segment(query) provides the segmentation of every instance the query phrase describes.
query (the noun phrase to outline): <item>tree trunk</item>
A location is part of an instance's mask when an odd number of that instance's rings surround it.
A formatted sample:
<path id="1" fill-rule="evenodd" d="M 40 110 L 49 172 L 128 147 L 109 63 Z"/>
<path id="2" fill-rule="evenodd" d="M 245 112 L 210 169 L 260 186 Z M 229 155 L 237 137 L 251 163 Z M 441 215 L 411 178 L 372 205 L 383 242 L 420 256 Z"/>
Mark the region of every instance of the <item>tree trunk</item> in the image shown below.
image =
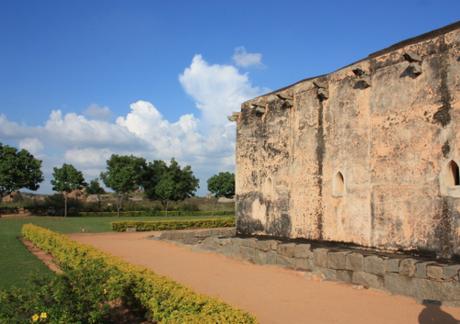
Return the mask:
<path id="1" fill-rule="evenodd" d="M 120 216 L 120 211 L 122 207 L 122 203 L 124 196 L 124 194 L 118 194 L 117 197 L 117 216 Z"/>
<path id="2" fill-rule="evenodd" d="M 64 206 L 65 204 L 64 209 L 64 217 L 67 217 L 67 194 L 68 193 L 64 192 L 64 202 L 65 202 Z"/>
<path id="3" fill-rule="evenodd" d="M 165 212 L 165 216 L 169 215 L 168 214 L 168 205 L 169 201 L 167 200 L 161 200 L 161 203 L 163 207 L 163 209 Z"/>
<path id="4" fill-rule="evenodd" d="M 98 208 L 99 213 L 101 210 L 101 201 L 100 194 L 97 194 Z"/>
<path id="5" fill-rule="evenodd" d="M 217 210 L 218 201 L 219 197 L 216 196 L 214 202 L 214 209 L 213 216 L 215 216 L 216 208 Z"/>

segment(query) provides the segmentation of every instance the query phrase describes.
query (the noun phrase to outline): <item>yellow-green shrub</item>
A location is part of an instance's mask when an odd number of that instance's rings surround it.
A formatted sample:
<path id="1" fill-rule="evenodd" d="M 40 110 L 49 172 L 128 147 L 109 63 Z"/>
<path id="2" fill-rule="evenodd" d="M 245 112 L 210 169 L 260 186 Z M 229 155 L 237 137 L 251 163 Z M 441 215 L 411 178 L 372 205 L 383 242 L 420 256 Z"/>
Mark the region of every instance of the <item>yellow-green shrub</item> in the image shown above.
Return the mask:
<path id="1" fill-rule="evenodd" d="M 84 267 L 88 272 L 101 270 L 101 262 L 104 266 L 106 275 L 101 284 L 101 277 L 95 286 L 107 293 L 111 299 L 122 298 L 131 298 L 148 312 L 153 319 L 165 323 L 256 323 L 255 318 L 247 313 L 232 307 L 214 298 L 198 294 L 187 288 L 165 277 L 156 274 L 146 268 L 130 264 L 87 245 L 76 242 L 63 235 L 32 224 L 27 224 L 22 227 L 22 235 L 43 250 L 50 253 L 58 264 L 64 269 L 75 269 Z"/>
<path id="2" fill-rule="evenodd" d="M 120 221 L 112 222 L 112 229 L 115 231 L 122 232 L 127 230 L 127 228 L 134 228 L 138 231 L 172 230 L 188 229 L 207 228 L 227 227 L 231 227 L 235 226 L 235 217 L 221 217 L 219 218 L 206 219 L 178 220 L 156 221 Z"/>

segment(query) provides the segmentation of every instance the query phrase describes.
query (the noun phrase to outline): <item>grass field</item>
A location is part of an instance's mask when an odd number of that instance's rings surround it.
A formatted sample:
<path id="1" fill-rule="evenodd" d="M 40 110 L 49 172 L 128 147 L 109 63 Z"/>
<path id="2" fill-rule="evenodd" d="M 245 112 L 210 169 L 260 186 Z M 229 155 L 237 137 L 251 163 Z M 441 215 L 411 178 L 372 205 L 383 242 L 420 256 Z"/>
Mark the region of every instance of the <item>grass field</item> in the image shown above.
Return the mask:
<path id="1" fill-rule="evenodd" d="M 33 273 L 37 273 L 41 275 L 52 275 L 52 273 L 37 259 L 28 251 L 18 239 L 23 224 L 31 223 L 51 229 L 51 230 L 63 233 L 86 232 L 106 232 L 111 231 L 111 227 L 110 223 L 113 221 L 132 220 L 138 221 L 147 220 L 161 220 L 205 218 L 214 218 L 217 216 L 202 216 L 196 217 L 179 216 L 175 217 L 66 217 L 34 217 L 12 218 L 0 218 L 0 289 L 8 288 L 14 286 L 23 287 L 27 278 Z"/>

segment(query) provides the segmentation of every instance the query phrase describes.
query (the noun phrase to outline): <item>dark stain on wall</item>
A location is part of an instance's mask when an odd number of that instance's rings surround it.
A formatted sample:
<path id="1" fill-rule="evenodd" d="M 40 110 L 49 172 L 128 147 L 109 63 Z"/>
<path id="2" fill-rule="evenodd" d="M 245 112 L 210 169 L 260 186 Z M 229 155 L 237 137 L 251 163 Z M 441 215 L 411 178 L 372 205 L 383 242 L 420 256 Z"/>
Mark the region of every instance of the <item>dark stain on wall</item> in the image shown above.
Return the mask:
<path id="1" fill-rule="evenodd" d="M 440 248 L 438 252 L 439 253 L 438 257 L 447 259 L 452 257 L 454 248 L 455 239 L 453 226 L 454 220 L 459 218 L 459 214 L 455 208 L 453 198 L 449 197 L 442 197 L 441 205 L 439 212 L 440 218 L 438 223 L 435 229 L 435 236 L 439 242 L 439 246 Z"/>
<path id="2" fill-rule="evenodd" d="M 264 230 L 264 227 L 260 220 L 257 220 L 250 217 L 252 213 L 252 204 L 255 200 L 259 199 L 260 202 L 264 204 L 265 202 L 263 198 L 261 193 L 257 192 L 251 192 L 246 194 L 236 196 L 236 223 L 237 233 L 245 235 L 249 235 L 255 232 L 259 232 Z"/>
<path id="3" fill-rule="evenodd" d="M 292 224 L 288 213 L 289 209 L 289 196 L 277 200 L 273 202 L 264 198 L 262 194 L 258 192 L 251 192 L 243 195 L 238 195 L 237 197 L 236 211 L 237 221 L 236 225 L 238 234 L 245 235 L 250 235 L 256 232 L 263 232 L 269 235 L 283 237 L 281 236 L 289 237 L 290 235 Z M 266 210 L 265 216 L 267 225 L 265 227 L 260 220 L 252 218 L 252 203 L 258 199 L 260 204 L 265 206 Z M 280 216 L 270 221 L 269 215 L 273 214 L 280 214 Z"/>
<path id="4" fill-rule="evenodd" d="M 442 152 L 444 157 L 447 158 L 449 156 L 450 150 L 450 146 L 448 141 L 447 141 L 443 144 L 442 148 Z"/>
<path id="5" fill-rule="evenodd" d="M 317 169 L 317 183 L 319 190 L 319 197 L 322 197 L 323 175 L 323 161 L 325 153 L 324 129 L 323 120 L 323 111 L 324 109 L 322 100 L 318 100 L 319 104 L 318 115 L 318 129 L 316 134 L 317 148 L 316 146 Z M 316 213 L 317 221 L 318 239 L 322 239 L 323 235 L 323 218 L 322 201 L 320 198 L 318 209 Z"/>
<path id="6" fill-rule="evenodd" d="M 434 58 L 432 62 L 434 71 L 439 71 L 440 84 L 438 89 L 438 93 L 440 93 L 440 100 L 441 106 L 438 110 L 433 116 L 433 122 L 441 124 L 443 128 L 450 123 L 451 119 L 450 113 L 451 109 L 451 104 L 452 98 L 448 88 L 448 58 L 446 53 L 447 47 L 445 43 L 444 38 L 443 38 L 440 46 L 441 54 L 437 57 Z"/>
<path id="7" fill-rule="evenodd" d="M 266 231 L 271 235 L 274 236 L 285 237 L 289 237 L 291 230 L 291 222 L 290 218 L 288 214 L 282 214 L 281 217 L 276 219 L 270 223 L 269 224 Z"/>

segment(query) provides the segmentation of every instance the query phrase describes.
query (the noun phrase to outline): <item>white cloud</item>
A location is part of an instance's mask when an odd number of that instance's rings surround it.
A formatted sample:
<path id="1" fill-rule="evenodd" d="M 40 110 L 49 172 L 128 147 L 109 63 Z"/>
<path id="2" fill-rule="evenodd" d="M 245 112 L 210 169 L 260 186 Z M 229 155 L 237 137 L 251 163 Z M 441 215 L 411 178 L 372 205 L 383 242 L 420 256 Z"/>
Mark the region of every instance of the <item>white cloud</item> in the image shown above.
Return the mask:
<path id="1" fill-rule="evenodd" d="M 233 60 L 237 66 L 243 67 L 258 66 L 262 66 L 262 54 L 260 53 L 248 53 L 245 48 L 246 47 L 237 47 L 234 52 L 233 59 Z"/>
<path id="2" fill-rule="evenodd" d="M 247 74 L 240 73 L 238 69 L 231 65 L 208 64 L 200 55 L 195 55 L 190 66 L 179 76 L 179 81 L 186 92 L 195 100 L 197 108 L 201 111 L 205 122 L 214 125 L 224 125 L 227 121 L 227 117 L 234 111 L 238 111 L 242 102 L 243 102 L 262 93 L 265 89 L 252 86 Z"/>
<path id="3" fill-rule="evenodd" d="M 110 109 L 106 106 L 100 106 L 96 104 L 91 104 L 91 105 L 87 107 L 83 114 L 87 117 L 91 119 L 102 120 L 108 120 L 111 116 L 112 113 Z"/>
<path id="4" fill-rule="evenodd" d="M 19 148 L 21 149 L 25 149 L 31 153 L 36 155 L 37 154 L 38 154 L 43 150 L 44 146 L 43 144 L 39 139 L 35 138 L 24 138 L 19 141 Z"/>
<path id="5" fill-rule="evenodd" d="M 69 163 L 77 165 L 86 169 L 91 168 L 104 167 L 106 162 L 110 157 L 113 152 L 107 148 L 100 149 L 92 148 L 74 149 L 65 150 L 64 157 L 65 161 Z"/>
<path id="6" fill-rule="evenodd" d="M 34 153 L 40 152 L 47 184 L 41 188 L 49 188 L 49 178 L 53 167 L 65 162 L 74 164 L 78 169 L 82 170 L 88 179 L 95 177 L 105 168 L 106 160 L 113 154 L 131 154 L 144 157 L 148 160 L 159 159 L 168 160 L 173 157 L 183 164 L 190 164 L 203 185 L 202 194 L 206 192 L 205 180 L 217 171 L 232 170 L 234 166 L 235 125 L 228 122 L 227 117 L 234 111 L 238 111 L 242 102 L 267 90 L 252 85 L 247 74 L 241 73 L 235 66 L 229 65 L 209 64 L 199 55 L 195 55 L 189 67 L 185 68 L 179 79 L 183 88 L 194 100 L 201 114 L 199 118 L 190 113 L 182 115 L 175 121 L 168 121 L 151 102 L 140 100 L 131 104 L 127 113 L 116 118 L 114 123 L 107 119 L 110 111 L 108 107 L 92 105 L 83 114 L 71 113 L 64 114 L 59 110 L 52 110 L 48 119 L 43 125 L 20 125 L 7 119 L 5 115 L 0 115 L 0 137 L 10 142 L 14 142 Z"/>
<path id="7" fill-rule="evenodd" d="M 96 120 L 90 120 L 83 116 L 75 113 L 68 113 L 63 116 L 61 110 L 53 110 L 43 128 L 44 136 L 48 138 L 48 141 L 61 144 L 63 146 L 67 147 L 71 145 L 88 146 L 95 146 L 99 147 L 107 145 L 118 147 L 125 147 L 129 145 L 137 147 L 143 145 L 136 136 L 123 127 L 109 122 Z"/>

